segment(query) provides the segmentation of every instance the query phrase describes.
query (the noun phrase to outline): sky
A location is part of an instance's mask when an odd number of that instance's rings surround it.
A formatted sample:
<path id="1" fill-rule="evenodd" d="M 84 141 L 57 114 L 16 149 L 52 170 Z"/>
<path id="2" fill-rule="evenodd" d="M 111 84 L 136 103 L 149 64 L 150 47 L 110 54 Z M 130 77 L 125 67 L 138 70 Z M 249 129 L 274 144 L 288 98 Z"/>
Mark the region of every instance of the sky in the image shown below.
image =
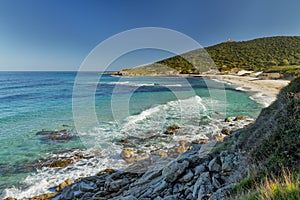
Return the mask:
<path id="1" fill-rule="evenodd" d="M 161 27 L 178 31 L 192 38 L 204 47 L 216 44 L 231 39 L 237 41 L 243 41 L 261 37 L 265 37 L 281 35 L 300 35 L 300 0 L 294 0 L 206 0 L 77 0 L 0 0 L 0 71 L 47 70 L 77 71 L 89 52 L 101 42 L 114 35 L 127 30 L 144 27 Z"/>

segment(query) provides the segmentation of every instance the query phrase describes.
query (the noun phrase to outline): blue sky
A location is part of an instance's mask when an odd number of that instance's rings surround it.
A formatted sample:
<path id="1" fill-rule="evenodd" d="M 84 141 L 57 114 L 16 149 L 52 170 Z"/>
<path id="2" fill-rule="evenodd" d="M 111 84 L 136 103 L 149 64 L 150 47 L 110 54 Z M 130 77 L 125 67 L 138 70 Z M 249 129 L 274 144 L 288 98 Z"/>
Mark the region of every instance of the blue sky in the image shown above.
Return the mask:
<path id="1" fill-rule="evenodd" d="M 129 29 L 143 27 L 161 27 L 173 29 L 181 32 L 193 38 L 203 46 L 208 46 L 225 41 L 229 38 L 238 41 L 277 35 L 300 35 L 300 16 L 299 12 L 300 0 L 225 0 L 116 0 L 0 0 L 0 70 L 77 70 L 84 59 L 93 48 L 102 41 L 115 34 Z"/>

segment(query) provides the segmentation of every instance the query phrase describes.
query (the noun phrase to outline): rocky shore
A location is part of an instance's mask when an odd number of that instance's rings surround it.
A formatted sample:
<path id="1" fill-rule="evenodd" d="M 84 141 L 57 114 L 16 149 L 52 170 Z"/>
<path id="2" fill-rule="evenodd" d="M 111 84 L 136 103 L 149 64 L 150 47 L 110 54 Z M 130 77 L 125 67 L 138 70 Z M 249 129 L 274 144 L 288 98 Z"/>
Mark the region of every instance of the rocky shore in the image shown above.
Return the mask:
<path id="1" fill-rule="evenodd" d="M 145 152 L 135 149 L 135 143 L 145 143 L 146 147 L 151 140 L 159 138 L 162 139 L 179 135 L 184 131 L 184 127 L 174 126 L 170 126 L 162 135 L 151 135 L 146 138 L 140 138 L 130 137 L 121 139 L 118 143 L 123 146 L 123 150 L 120 154 L 120 158 L 125 160 L 128 164 L 127 168 L 122 170 L 114 169 L 108 169 L 101 171 L 92 177 L 80 178 L 75 180 L 67 179 L 63 182 L 56 185 L 49 189 L 49 193 L 43 194 L 29 199 L 35 200 L 50 199 L 148 199 L 211 199 L 223 199 L 230 192 L 235 169 L 239 166 L 239 161 L 244 158 L 239 152 L 226 150 L 222 151 L 218 151 L 218 146 L 229 137 L 232 138 L 239 129 L 252 123 L 253 119 L 238 116 L 220 120 L 218 125 L 223 127 L 220 131 L 216 132 L 208 137 L 191 140 L 180 140 L 177 145 L 169 148 L 163 148 L 153 149 Z M 62 155 L 41 160 L 32 164 L 46 167 L 65 167 L 81 158 L 87 159 L 94 155 L 84 155 L 78 150 L 74 150 L 74 154 L 69 152 Z M 64 133 L 70 135 L 67 130 L 52 132 L 55 137 L 59 136 L 59 140 Z M 50 131 L 41 131 L 37 135 L 47 136 L 53 139 Z M 234 149 L 234 143 L 231 148 Z"/>

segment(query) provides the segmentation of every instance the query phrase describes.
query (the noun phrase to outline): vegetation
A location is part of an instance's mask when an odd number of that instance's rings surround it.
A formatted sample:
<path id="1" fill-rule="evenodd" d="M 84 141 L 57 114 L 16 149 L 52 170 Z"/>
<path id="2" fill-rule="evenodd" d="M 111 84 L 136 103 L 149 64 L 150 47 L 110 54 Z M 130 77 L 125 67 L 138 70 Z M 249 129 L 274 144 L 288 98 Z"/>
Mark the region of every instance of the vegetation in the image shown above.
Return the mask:
<path id="1" fill-rule="evenodd" d="M 243 192 L 238 194 L 233 197 L 234 199 L 245 200 L 262 200 L 260 199 L 267 200 L 300 200 L 300 178 L 299 173 L 294 173 L 287 172 L 283 170 L 281 176 L 276 178 L 274 176 L 266 177 L 259 182 L 255 182 L 250 179 L 244 180 L 239 184 L 238 184 L 233 188 L 237 191 L 239 189 L 243 189 Z M 245 182 L 247 186 L 248 184 L 248 188 L 245 188 Z"/>
<path id="2" fill-rule="evenodd" d="M 238 138 L 238 145 L 243 151 L 250 152 L 251 164 L 255 166 L 260 166 L 255 170 L 251 170 L 250 175 L 234 187 L 235 195 L 234 199 L 250 199 L 295 200 L 300 200 L 300 155 L 299 151 L 300 147 L 300 77 L 294 80 L 280 92 L 278 98 L 270 107 L 263 109 L 259 117 L 253 125 L 241 131 Z"/>
<path id="3" fill-rule="evenodd" d="M 280 36 L 278 37 L 272 37 L 255 39 L 250 41 L 242 42 L 227 42 L 206 48 L 206 49 L 211 56 L 220 71 L 228 71 L 234 68 L 241 68 L 249 70 L 263 70 L 267 69 L 272 66 L 299 65 L 300 63 L 300 36 Z"/>
<path id="4" fill-rule="evenodd" d="M 273 66 L 268 68 L 264 70 L 264 72 L 271 73 L 277 72 L 282 74 L 286 77 L 288 78 L 298 76 L 300 76 L 300 65 L 286 65 L 284 66 Z"/>
<path id="5" fill-rule="evenodd" d="M 276 37 L 261 38 L 242 42 L 237 42 L 231 41 L 208 47 L 204 49 L 199 49 L 191 51 L 187 53 L 162 60 L 148 66 L 132 69 L 130 69 L 133 74 L 137 73 L 143 75 L 145 73 L 152 74 L 156 74 L 157 71 L 162 74 L 159 69 L 165 66 L 164 71 L 169 71 L 173 69 L 182 74 L 188 74 L 199 73 L 211 70 L 215 70 L 217 69 L 222 72 L 234 71 L 238 71 L 242 69 L 249 70 L 255 70 L 253 71 L 262 70 L 268 72 L 279 72 L 283 74 L 287 77 L 298 75 L 300 75 L 300 71 L 299 67 L 300 63 L 300 36 L 278 36 Z M 140 70 L 136 73 L 136 69 Z M 151 72 L 146 72 L 151 69 Z"/>

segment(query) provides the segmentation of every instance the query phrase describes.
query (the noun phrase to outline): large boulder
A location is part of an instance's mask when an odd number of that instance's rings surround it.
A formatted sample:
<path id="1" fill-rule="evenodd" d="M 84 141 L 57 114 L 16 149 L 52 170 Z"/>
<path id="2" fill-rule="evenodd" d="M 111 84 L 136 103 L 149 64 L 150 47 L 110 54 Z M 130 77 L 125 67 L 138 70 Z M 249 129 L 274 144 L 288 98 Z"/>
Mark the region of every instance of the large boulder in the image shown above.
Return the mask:
<path id="1" fill-rule="evenodd" d="M 179 163 L 176 161 L 173 162 L 169 165 L 164 168 L 162 173 L 165 178 L 166 181 L 169 182 L 173 182 L 179 178 L 183 173 L 189 165 L 189 162 L 186 160 L 182 161 L 184 162 Z"/>

